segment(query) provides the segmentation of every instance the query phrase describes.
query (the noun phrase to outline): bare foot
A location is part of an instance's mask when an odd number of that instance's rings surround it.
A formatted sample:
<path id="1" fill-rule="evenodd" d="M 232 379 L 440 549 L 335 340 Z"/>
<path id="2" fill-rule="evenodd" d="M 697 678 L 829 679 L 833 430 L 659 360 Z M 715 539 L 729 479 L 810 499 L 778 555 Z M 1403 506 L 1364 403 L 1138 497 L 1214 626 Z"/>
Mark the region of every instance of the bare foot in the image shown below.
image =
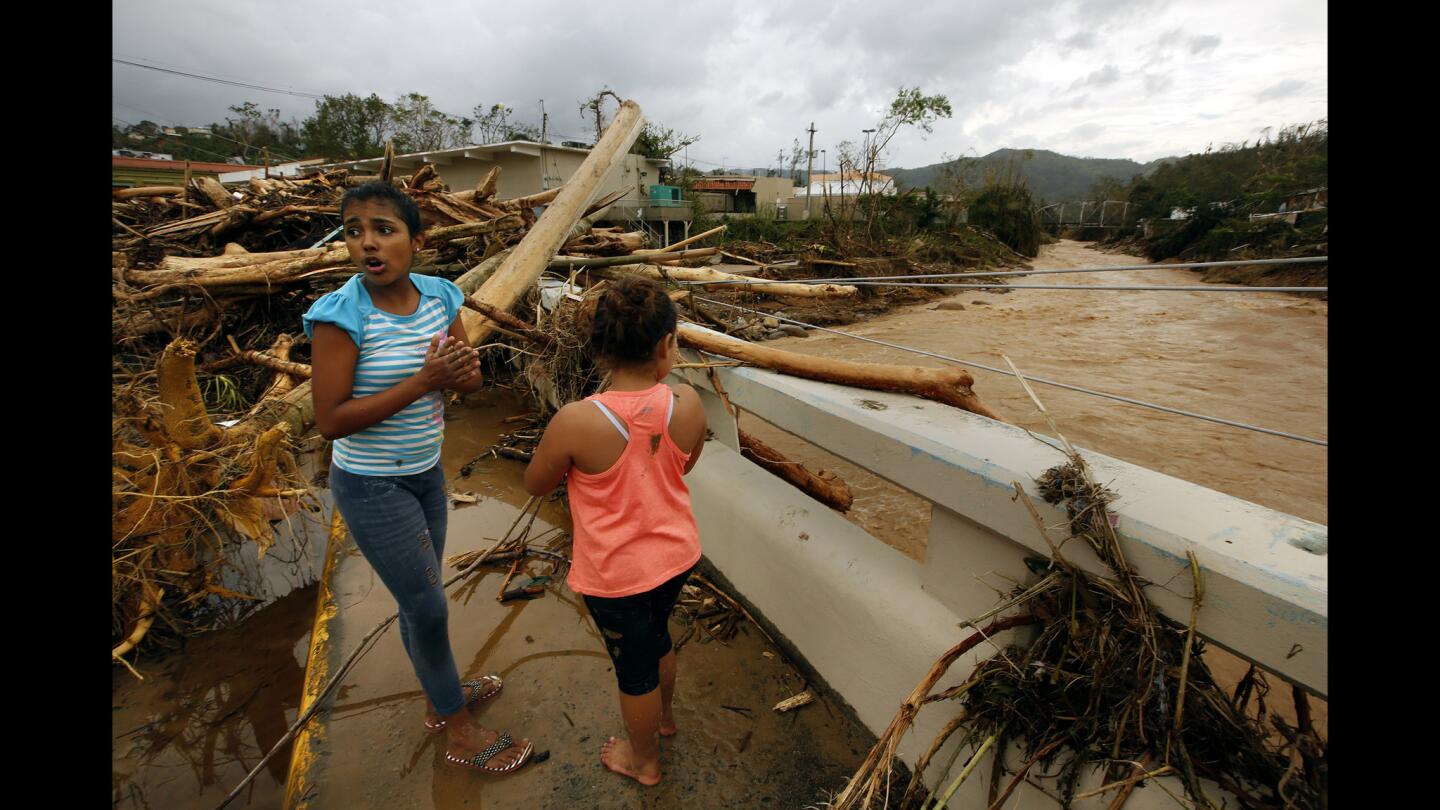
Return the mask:
<path id="1" fill-rule="evenodd" d="M 611 737 L 602 747 L 601 756 L 602 763 L 611 770 L 617 773 L 634 779 L 643 785 L 652 786 L 658 784 L 661 779 L 658 761 L 644 765 L 636 765 L 633 749 L 628 741 Z"/>
<path id="2" fill-rule="evenodd" d="M 670 737 L 675 735 L 677 730 L 672 711 L 664 711 L 662 713 L 658 728 L 658 733 L 663 737 Z"/>
<path id="3" fill-rule="evenodd" d="M 448 743 L 446 752 L 449 758 L 468 762 L 496 740 L 499 736 L 499 732 L 484 728 L 475 723 L 456 723 L 462 728 L 448 728 Z M 480 770 L 495 771 L 504 771 L 526 756 L 530 747 L 528 739 L 514 739 L 512 745 L 479 764 Z"/>

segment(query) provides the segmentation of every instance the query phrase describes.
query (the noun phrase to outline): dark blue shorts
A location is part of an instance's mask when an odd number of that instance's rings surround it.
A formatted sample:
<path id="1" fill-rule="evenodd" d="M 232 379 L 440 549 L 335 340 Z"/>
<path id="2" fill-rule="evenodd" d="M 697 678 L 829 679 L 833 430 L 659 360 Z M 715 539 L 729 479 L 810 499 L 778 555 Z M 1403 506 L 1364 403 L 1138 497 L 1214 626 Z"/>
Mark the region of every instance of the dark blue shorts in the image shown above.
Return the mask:
<path id="1" fill-rule="evenodd" d="M 671 651 L 673 646 L 667 623 L 692 568 L 649 591 L 625 597 L 610 598 L 581 595 L 601 634 L 614 666 L 620 691 L 631 696 L 643 695 L 659 687 L 658 661 Z"/>

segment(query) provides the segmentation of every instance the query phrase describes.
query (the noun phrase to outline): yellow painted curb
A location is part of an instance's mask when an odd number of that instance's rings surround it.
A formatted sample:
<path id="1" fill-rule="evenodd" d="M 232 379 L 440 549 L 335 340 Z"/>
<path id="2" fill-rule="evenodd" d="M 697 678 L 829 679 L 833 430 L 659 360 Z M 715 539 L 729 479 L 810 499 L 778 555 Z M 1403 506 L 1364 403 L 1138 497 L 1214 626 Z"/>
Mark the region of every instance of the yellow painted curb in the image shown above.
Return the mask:
<path id="1" fill-rule="evenodd" d="M 297 718 L 306 712 L 326 685 L 330 668 L 329 655 L 329 624 L 338 611 L 331 587 L 334 570 L 342 552 L 341 548 L 349 534 L 339 509 L 334 508 L 327 542 L 325 562 L 320 580 L 301 701 L 297 711 Z M 309 785 L 308 776 L 315 759 L 312 742 L 323 739 L 323 728 L 314 719 L 301 729 L 294 741 L 288 775 L 284 807 L 288 810 L 304 810 L 309 804 L 305 794 Z"/>

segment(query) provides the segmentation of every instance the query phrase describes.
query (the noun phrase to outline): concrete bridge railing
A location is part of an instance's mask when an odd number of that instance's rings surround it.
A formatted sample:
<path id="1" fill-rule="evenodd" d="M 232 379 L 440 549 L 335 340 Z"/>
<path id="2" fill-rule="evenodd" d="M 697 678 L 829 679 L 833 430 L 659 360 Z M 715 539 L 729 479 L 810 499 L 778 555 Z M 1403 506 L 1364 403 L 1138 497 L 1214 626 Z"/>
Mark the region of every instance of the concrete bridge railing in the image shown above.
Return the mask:
<path id="1" fill-rule="evenodd" d="M 700 391 L 715 438 L 688 479 L 706 556 L 878 735 L 939 655 L 969 633 L 956 625 L 998 605 L 1000 589 L 1033 579 L 1022 559 L 1050 551 L 1023 505 L 1014 500 L 1014 481 L 1030 494 L 1047 525 L 1064 526 L 1064 510 L 1044 504 L 1033 479 L 1065 459 L 1062 453 L 1021 429 L 918 398 L 809 381 L 752 368 L 715 369 L 732 404 L 924 498 L 929 504 L 929 536 L 924 561 L 913 560 L 739 455 L 735 423 L 701 371 L 678 371 Z M 1184 481 L 1081 449 L 1097 477 L 1120 495 L 1113 507 L 1126 558 L 1152 585 L 1147 593 L 1160 610 L 1185 625 L 1190 614 L 1187 550 L 1193 550 L 1202 565 L 1206 591 L 1196 628 L 1205 638 L 1324 697 L 1327 693 L 1328 528 Z M 948 718 L 944 711 L 922 712 L 900 752 L 913 765 Z M 996 647 L 983 645 L 953 665 L 942 687 L 960 683 L 976 662 L 994 654 Z M 1108 573 L 1089 549 L 1070 542 L 1065 557 L 1093 572 Z"/>

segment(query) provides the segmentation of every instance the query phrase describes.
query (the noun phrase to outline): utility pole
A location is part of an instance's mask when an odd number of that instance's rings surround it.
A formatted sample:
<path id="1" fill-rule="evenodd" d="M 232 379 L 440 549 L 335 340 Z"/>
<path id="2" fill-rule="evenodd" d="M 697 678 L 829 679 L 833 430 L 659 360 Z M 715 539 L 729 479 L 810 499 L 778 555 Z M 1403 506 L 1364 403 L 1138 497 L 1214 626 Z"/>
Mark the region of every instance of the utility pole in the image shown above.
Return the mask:
<path id="1" fill-rule="evenodd" d="M 547 156 L 544 149 L 546 143 L 548 119 L 548 115 L 544 108 L 543 99 L 540 99 L 540 105 L 542 112 L 542 129 L 539 149 L 542 163 L 542 189 L 547 190 L 551 187 L 550 185 L 549 166 Z"/>
<path id="2" fill-rule="evenodd" d="M 808 220 L 811 212 L 811 190 L 813 187 L 812 179 L 813 159 L 813 142 L 815 131 L 813 120 L 809 129 L 809 148 L 807 149 L 806 194 L 805 218 Z"/>
<path id="3" fill-rule="evenodd" d="M 864 159 L 863 168 L 864 174 L 857 189 L 858 195 L 860 187 L 870 192 L 870 176 L 873 166 L 873 161 L 872 148 L 870 140 L 871 134 L 875 132 L 874 128 L 869 129 L 862 129 L 862 140 L 864 152 Z"/>

